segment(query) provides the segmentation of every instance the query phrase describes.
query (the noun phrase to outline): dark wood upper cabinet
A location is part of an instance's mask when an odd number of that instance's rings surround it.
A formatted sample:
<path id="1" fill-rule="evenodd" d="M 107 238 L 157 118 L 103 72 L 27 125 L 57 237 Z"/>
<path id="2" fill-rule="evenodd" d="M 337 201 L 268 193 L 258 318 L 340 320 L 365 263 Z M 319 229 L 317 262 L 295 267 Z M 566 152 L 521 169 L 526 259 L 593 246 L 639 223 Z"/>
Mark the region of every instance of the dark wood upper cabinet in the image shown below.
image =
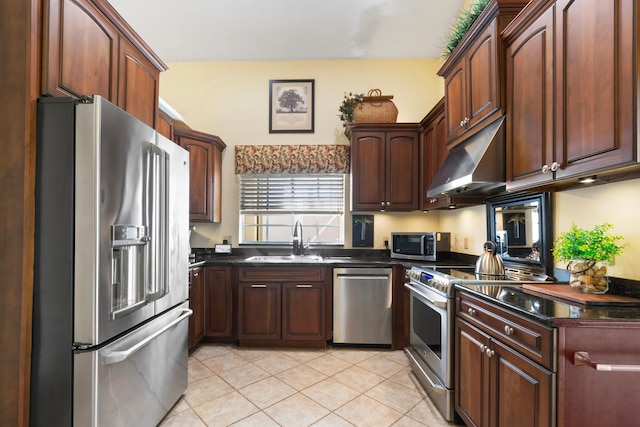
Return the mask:
<path id="1" fill-rule="evenodd" d="M 221 174 L 222 160 L 222 152 L 226 146 L 219 137 L 190 129 L 176 126 L 174 130 L 174 141 L 187 150 L 190 154 L 190 221 L 221 222 L 222 180 Z"/>
<path id="2" fill-rule="evenodd" d="M 117 103 L 117 79 L 119 35 L 114 25 L 88 0 L 51 0 L 44 3 L 45 16 L 43 34 L 42 93 L 55 96 L 88 96 L 96 94 Z"/>
<path id="3" fill-rule="evenodd" d="M 119 80 L 118 84 L 119 90 L 118 105 L 123 109 L 139 119 L 151 127 L 155 128 L 158 108 L 159 73 L 146 58 L 140 54 L 138 50 L 128 41 L 121 38 L 120 43 L 120 55 Z"/>
<path id="4" fill-rule="evenodd" d="M 634 43 L 637 37 L 634 1 L 612 0 L 551 1 L 537 0 L 531 2 L 503 33 L 507 48 L 507 190 L 536 189 L 560 189 L 574 186 L 580 177 L 596 174 L 602 179 L 623 179 L 638 170 L 638 147 L 634 129 L 637 124 L 635 101 L 637 94 L 634 72 L 637 55 Z"/>
<path id="5" fill-rule="evenodd" d="M 575 1 L 561 0 L 556 3 L 556 135 L 556 152 L 555 161 L 560 164 L 555 177 L 562 178 L 619 165 L 634 163 L 638 161 L 635 129 L 638 111 L 634 109 L 638 93 L 634 71 L 637 58 L 636 44 L 637 40 L 637 6 L 635 1 L 619 0 L 589 0 Z"/>
<path id="6" fill-rule="evenodd" d="M 429 210 L 437 200 L 436 198 L 428 198 L 426 194 L 431 184 L 436 173 L 443 163 L 449 151 L 446 143 L 447 137 L 445 107 L 445 101 L 443 97 L 425 117 L 421 123 L 421 130 L 420 164 L 421 170 L 420 205 L 422 210 Z"/>
<path id="7" fill-rule="evenodd" d="M 148 47 L 111 6 L 106 0 L 49 0 L 44 2 L 42 71 L 40 94 L 45 95 L 78 97 L 98 94 L 152 127 L 156 126 L 159 74 L 168 68 Z"/>
<path id="8" fill-rule="evenodd" d="M 175 122 L 172 117 L 171 117 L 166 113 L 160 109 L 159 110 L 158 119 L 156 129 L 160 134 L 173 141 L 175 139 L 174 136 Z"/>
<path id="9" fill-rule="evenodd" d="M 522 32 L 509 41 L 507 49 L 507 79 L 506 174 L 508 180 L 524 183 L 542 183 L 553 180 L 553 173 L 540 173 L 543 165 L 551 165 L 555 157 L 553 127 L 555 106 L 553 86 L 554 42 L 554 6 L 538 17 Z"/>
<path id="10" fill-rule="evenodd" d="M 419 209 L 420 187 L 420 176 L 418 123 L 404 124 L 351 124 L 348 134 L 351 144 L 352 210 L 410 211 Z"/>
<path id="11" fill-rule="evenodd" d="M 504 45 L 499 34 L 528 1 L 521 0 L 495 0 L 490 2 L 438 72 L 445 79 L 445 112 L 447 128 L 447 142 L 452 146 L 456 145 L 477 132 L 503 114 L 505 109 Z"/>

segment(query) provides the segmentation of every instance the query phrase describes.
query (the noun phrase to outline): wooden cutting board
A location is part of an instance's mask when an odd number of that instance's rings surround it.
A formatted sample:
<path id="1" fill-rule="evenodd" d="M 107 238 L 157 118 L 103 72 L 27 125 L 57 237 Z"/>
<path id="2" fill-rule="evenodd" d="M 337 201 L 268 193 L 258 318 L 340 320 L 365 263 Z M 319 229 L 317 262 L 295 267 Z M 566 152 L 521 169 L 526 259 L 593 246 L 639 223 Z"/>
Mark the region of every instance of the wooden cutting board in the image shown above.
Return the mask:
<path id="1" fill-rule="evenodd" d="M 568 285 L 548 284 L 524 284 L 523 289 L 536 292 L 542 294 L 556 297 L 586 305 L 627 305 L 629 306 L 640 305 L 640 299 L 625 296 L 606 294 L 589 294 L 572 288 Z"/>

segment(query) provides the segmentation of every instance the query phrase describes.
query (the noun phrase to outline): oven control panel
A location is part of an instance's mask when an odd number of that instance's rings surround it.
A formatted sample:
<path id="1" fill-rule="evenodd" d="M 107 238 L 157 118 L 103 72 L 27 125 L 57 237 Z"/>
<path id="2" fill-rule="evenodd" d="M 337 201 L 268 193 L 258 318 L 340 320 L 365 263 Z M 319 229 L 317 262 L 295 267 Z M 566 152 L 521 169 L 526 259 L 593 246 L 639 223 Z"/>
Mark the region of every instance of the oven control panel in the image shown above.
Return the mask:
<path id="1" fill-rule="evenodd" d="M 412 282 L 421 284 L 428 287 L 439 291 L 444 294 L 447 293 L 450 286 L 450 281 L 445 276 L 441 276 L 436 273 L 427 269 L 416 267 L 414 267 L 407 271 L 406 275 Z"/>

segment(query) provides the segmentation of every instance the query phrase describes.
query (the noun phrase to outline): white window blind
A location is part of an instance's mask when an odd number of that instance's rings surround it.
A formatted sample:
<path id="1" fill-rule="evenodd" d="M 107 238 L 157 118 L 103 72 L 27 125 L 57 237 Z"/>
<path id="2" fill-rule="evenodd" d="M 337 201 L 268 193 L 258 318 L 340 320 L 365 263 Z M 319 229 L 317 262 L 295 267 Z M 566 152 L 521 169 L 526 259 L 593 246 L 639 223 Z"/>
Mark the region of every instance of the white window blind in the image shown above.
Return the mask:
<path id="1" fill-rule="evenodd" d="M 309 245 L 343 245 L 344 239 L 345 174 L 307 174 L 303 175 L 277 174 L 261 175 L 247 174 L 240 176 L 239 242 L 245 244 L 290 245 L 295 222 L 300 222 L 303 228 L 304 242 Z"/>
<path id="2" fill-rule="evenodd" d="M 240 210 L 245 213 L 256 212 L 273 212 L 322 213 L 342 213 L 344 209 L 344 176 L 337 174 L 319 174 L 317 175 L 240 175 Z"/>

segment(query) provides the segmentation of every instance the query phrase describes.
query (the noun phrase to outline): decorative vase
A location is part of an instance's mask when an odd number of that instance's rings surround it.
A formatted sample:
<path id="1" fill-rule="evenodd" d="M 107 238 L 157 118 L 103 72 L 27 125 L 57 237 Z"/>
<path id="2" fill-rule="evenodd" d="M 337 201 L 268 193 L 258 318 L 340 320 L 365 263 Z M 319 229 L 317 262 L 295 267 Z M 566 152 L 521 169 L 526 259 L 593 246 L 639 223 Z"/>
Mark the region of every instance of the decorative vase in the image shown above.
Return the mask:
<path id="1" fill-rule="evenodd" d="M 604 263 L 590 260 L 573 260 L 566 266 L 570 273 L 570 286 L 575 289 L 580 290 L 585 293 L 602 294 L 608 292 L 608 285 L 607 268 Z"/>

